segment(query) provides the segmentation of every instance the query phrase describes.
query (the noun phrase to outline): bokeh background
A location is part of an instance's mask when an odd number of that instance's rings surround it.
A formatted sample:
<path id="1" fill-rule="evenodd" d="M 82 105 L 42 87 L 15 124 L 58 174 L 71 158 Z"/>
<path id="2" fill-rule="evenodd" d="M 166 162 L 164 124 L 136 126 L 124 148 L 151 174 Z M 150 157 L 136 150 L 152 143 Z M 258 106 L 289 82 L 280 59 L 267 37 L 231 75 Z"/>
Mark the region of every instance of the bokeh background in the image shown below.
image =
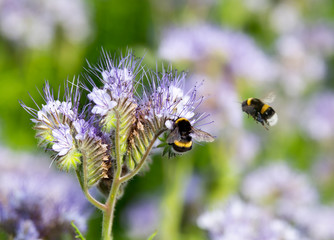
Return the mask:
<path id="1" fill-rule="evenodd" d="M 259 217 L 244 219 L 248 212 L 239 216 L 233 209 L 236 200 L 240 210 L 247 205 L 255 206 L 271 220 L 278 219 L 286 224 L 277 234 L 293 230 L 307 239 L 334 240 L 334 96 L 334 2 L 330 0 L 172 0 L 165 1 L 151 0 L 94 0 L 0 0 L 0 175 L 0 211 L 1 239 L 8 239 L 6 231 L 23 232 L 28 228 L 32 237 L 34 221 L 23 219 L 23 223 L 16 227 L 4 225 L 18 205 L 23 209 L 29 208 L 26 199 L 33 198 L 32 203 L 46 199 L 40 209 L 53 208 L 46 203 L 54 201 L 55 208 L 72 209 L 73 201 L 78 201 L 81 209 L 85 203 L 77 182 L 71 180 L 77 200 L 69 192 L 68 185 L 55 178 L 62 178 L 53 165 L 49 168 L 51 161 L 37 145 L 29 115 L 20 107 L 19 100 L 23 100 L 29 107 L 34 105 L 29 93 L 39 105 L 43 102 L 39 93 L 46 79 L 56 90 L 66 79 L 81 78 L 88 61 L 93 64 L 98 62 L 102 48 L 112 53 L 132 48 L 137 57 L 144 57 L 144 64 L 154 69 L 171 63 L 175 69 L 189 72 L 186 87 L 203 82 L 198 92 L 206 98 L 199 110 L 210 113 L 209 124 L 198 126 L 216 136 L 216 142 L 208 144 L 197 144 L 189 153 L 170 159 L 161 157 L 159 152 L 153 155 L 150 169 L 127 184 L 123 198 L 117 204 L 114 233 L 116 239 L 146 239 L 157 230 L 156 239 L 232 239 L 256 239 L 235 230 L 245 225 L 257 230 Z M 277 125 L 267 130 L 242 113 L 240 103 L 249 97 L 264 98 L 271 91 L 277 95 L 271 106 L 276 110 L 279 120 Z M 102 215 L 88 206 L 85 214 L 73 214 L 88 239 L 99 239 Z M 52 181 L 30 180 L 43 186 L 27 187 L 30 178 L 39 178 L 41 173 L 51 174 Z M 43 228 L 52 232 L 43 216 L 44 224 L 39 224 L 36 231 Z M 68 234 L 49 239 L 72 239 Z M 66 214 L 58 218 L 53 220 L 63 222 Z M 14 219 L 22 220 L 16 211 Z M 61 184 L 66 185 L 66 189 L 60 189 Z M 305 239 L 285 237 L 280 239 Z M 29 170 L 36 174 L 26 174 Z"/>

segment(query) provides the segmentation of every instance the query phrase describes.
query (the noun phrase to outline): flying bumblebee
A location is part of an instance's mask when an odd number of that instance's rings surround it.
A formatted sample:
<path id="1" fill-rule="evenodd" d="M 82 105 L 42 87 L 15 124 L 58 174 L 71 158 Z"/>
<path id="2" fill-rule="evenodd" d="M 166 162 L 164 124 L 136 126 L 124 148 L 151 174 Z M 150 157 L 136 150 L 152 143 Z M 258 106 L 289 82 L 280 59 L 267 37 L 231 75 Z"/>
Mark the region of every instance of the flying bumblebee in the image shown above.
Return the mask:
<path id="1" fill-rule="evenodd" d="M 193 141 L 192 142 L 193 139 L 197 141 L 211 142 L 214 141 L 214 137 L 208 133 L 193 127 L 188 119 L 184 118 L 178 118 L 173 124 L 173 129 L 167 138 L 167 143 L 172 146 L 173 150 L 177 153 L 183 153 L 192 149 Z"/>
<path id="2" fill-rule="evenodd" d="M 261 100 L 257 98 L 248 98 L 248 99 L 242 102 L 242 111 L 246 112 L 246 113 L 254 118 L 254 120 L 260 123 L 267 129 L 269 129 L 264 125 L 272 126 L 276 124 L 278 120 L 278 117 L 275 111 L 272 107 L 265 103 Z M 269 103 L 273 101 L 275 97 L 273 94 L 270 94 L 264 101 L 268 103 Z"/>

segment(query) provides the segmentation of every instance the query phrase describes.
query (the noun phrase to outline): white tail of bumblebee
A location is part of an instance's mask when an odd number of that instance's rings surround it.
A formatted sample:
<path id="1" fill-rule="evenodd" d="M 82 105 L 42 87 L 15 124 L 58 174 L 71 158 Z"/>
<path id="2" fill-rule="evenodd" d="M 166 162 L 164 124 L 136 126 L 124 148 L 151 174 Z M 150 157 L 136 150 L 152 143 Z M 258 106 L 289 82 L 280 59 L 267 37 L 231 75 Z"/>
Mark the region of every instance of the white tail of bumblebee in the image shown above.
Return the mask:
<path id="1" fill-rule="evenodd" d="M 268 124 L 271 126 L 272 126 L 276 125 L 278 121 L 278 117 L 276 113 L 271 117 L 272 118 L 267 119 Z"/>

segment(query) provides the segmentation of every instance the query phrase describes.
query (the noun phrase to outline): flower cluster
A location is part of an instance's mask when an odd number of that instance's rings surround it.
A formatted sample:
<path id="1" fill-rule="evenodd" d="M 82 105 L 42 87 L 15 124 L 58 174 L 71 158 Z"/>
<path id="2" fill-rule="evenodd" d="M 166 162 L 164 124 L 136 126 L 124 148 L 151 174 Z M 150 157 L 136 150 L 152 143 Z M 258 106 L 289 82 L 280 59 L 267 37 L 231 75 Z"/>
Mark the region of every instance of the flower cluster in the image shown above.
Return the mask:
<path id="1" fill-rule="evenodd" d="M 88 204 L 78 186 L 71 178 L 63 174 L 54 172 L 49 168 L 47 164 L 40 164 L 36 167 L 37 160 L 36 156 L 25 154 L 14 154 L 1 148 L 0 163 L 0 228 L 17 239 L 59 239 L 66 234 L 71 234 L 74 238 L 74 230 L 71 224 L 72 220 L 81 231 L 86 231 L 86 222 L 90 212 Z"/>
<path id="2" fill-rule="evenodd" d="M 237 198 L 231 198 L 225 205 L 213 211 L 206 212 L 200 216 L 197 222 L 200 228 L 208 230 L 210 235 L 210 239 L 215 240 L 246 239 L 250 240 L 261 239 L 270 239 L 293 240 L 307 240 L 308 238 L 304 237 L 288 223 L 282 220 L 273 217 L 265 211 L 257 206 L 243 201 Z"/>
<path id="3" fill-rule="evenodd" d="M 298 228 L 303 234 L 311 239 L 329 240 L 334 238 L 334 232 L 332 226 L 334 218 L 334 207 L 321 204 L 318 198 L 318 193 L 307 177 L 303 174 L 295 171 L 283 163 L 279 163 L 260 168 L 249 174 L 243 181 L 241 193 L 251 202 L 263 207 L 263 209 L 278 217 L 286 220 Z"/>
<path id="4" fill-rule="evenodd" d="M 54 153 L 54 158 L 61 169 L 68 170 L 74 169 L 82 178 L 81 183 L 91 186 L 102 179 L 112 179 L 116 160 L 120 160 L 122 167 L 122 176 L 142 166 L 159 135 L 173 129 L 173 122 L 181 117 L 188 118 L 192 125 L 204 118 L 205 114 L 194 113 L 196 109 L 203 99 L 196 94 L 196 86 L 185 93 L 183 87 L 186 74 L 170 69 L 157 72 L 142 67 L 142 59 L 138 59 L 130 52 L 118 59 L 113 59 L 103 51 L 103 58 L 99 64 L 95 66 L 89 65 L 87 77 L 89 84 L 83 84 L 76 81 L 66 84 L 64 99 L 55 98 L 53 92 L 47 82 L 44 88 L 44 98 L 46 103 L 37 109 L 31 108 L 22 103 L 22 105 L 33 117 L 38 138 L 41 144 Z M 81 89 L 86 90 L 89 102 L 83 107 L 79 106 L 81 94 Z M 138 86 L 142 87 L 142 95 L 136 93 Z M 95 82 L 97 77 L 99 83 Z M 148 83 L 146 88 L 144 82 Z"/>

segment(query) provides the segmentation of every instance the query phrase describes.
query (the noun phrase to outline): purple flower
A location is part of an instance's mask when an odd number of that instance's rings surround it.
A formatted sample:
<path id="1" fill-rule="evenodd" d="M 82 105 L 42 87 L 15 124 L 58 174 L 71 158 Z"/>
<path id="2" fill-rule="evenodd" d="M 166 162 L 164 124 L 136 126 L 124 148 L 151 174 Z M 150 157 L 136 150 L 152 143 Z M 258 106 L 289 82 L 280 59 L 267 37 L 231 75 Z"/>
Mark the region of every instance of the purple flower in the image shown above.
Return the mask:
<path id="1" fill-rule="evenodd" d="M 307 240 L 308 238 L 304 237 L 298 230 L 293 228 L 290 224 L 281 219 L 277 219 L 264 210 L 255 205 L 244 202 L 237 198 L 232 198 L 226 203 L 225 203 L 220 207 L 215 208 L 214 210 L 203 213 L 198 219 L 197 223 L 199 227 L 209 232 L 210 239 L 215 240 L 234 240 L 245 239 L 249 240 L 268 239 L 295 240 Z"/>
<path id="2" fill-rule="evenodd" d="M 334 124 L 333 126 L 334 118 L 334 92 L 324 91 L 326 92 L 320 92 L 314 95 L 308 102 L 303 112 L 302 122 L 301 125 L 305 131 L 312 138 L 316 140 L 332 139 L 334 136 Z"/>
<path id="3" fill-rule="evenodd" d="M 52 147 L 54 151 L 58 152 L 59 157 L 60 156 L 63 156 L 69 152 L 73 145 L 73 141 L 72 136 L 70 131 L 70 127 L 67 125 L 60 125 L 58 129 L 54 129 L 52 132 L 52 134 L 55 140 L 54 139 L 54 143 Z"/>
<path id="4" fill-rule="evenodd" d="M 94 88 L 91 93 L 87 95 L 89 99 L 95 103 L 95 105 L 92 110 L 93 115 L 94 114 L 97 114 L 103 116 L 107 114 L 109 110 L 110 110 L 116 106 L 117 105 L 116 101 L 111 100 L 111 96 L 108 94 L 106 89 L 102 90 L 103 89 Z"/>
<path id="5" fill-rule="evenodd" d="M 272 60 L 260 49 L 250 37 L 243 33 L 221 28 L 206 24 L 198 24 L 181 27 L 171 27 L 164 31 L 159 48 L 159 53 L 161 57 L 171 61 L 179 61 L 186 60 L 191 62 L 204 63 L 209 58 L 214 58 L 223 63 L 221 64 L 227 67 L 236 78 L 244 78 L 256 81 L 270 81 L 274 79 L 277 72 L 276 67 Z"/>
<path id="6" fill-rule="evenodd" d="M 100 130 L 94 125 L 92 116 L 87 116 L 88 120 L 81 119 L 88 114 L 84 112 L 79 113 L 79 108 L 80 94 L 78 86 L 80 82 L 72 82 L 71 85 L 67 84 L 65 88 L 65 96 L 63 100 L 55 99 L 53 92 L 47 82 L 43 91 L 46 104 L 36 110 L 21 103 L 22 107 L 28 111 L 34 118 L 31 120 L 36 124 L 34 128 L 37 130 L 37 135 L 41 144 L 49 150 L 52 149 L 55 154 L 55 159 L 60 168 L 68 171 L 72 169 L 76 170 L 81 161 L 82 153 L 89 154 L 89 159 L 94 162 L 94 166 L 91 170 L 100 176 L 104 176 L 96 168 L 100 167 L 103 172 L 106 166 L 102 166 L 107 150 L 105 146 L 102 142 L 102 134 Z M 81 140 L 80 145 L 77 144 L 75 140 Z M 103 141 L 107 141 L 104 137 Z M 87 105 L 84 109 L 88 107 Z"/>
<path id="7" fill-rule="evenodd" d="M 23 46 L 31 48 L 42 48 L 51 44 L 55 36 L 57 31 L 61 30 L 65 38 L 72 42 L 81 42 L 85 41 L 91 32 L 88 16 L 88 9 L 85 5 L 85 2 L 81 0 L 75 0 L 71 1 L 61 0 L 57 1 L 47 0 L 42 4 L 37 0 L 4 0 L 0 2 L 0 32 L 3 38 L 20 46 Z"/>
<path id="8" fill-rule="evenodd" d="M 318 203 L 318 194 L 315 188 L 307 177 L 303 174 L 292 169 L 287 165 L 282 162 L 259 168 L 257 169 L 247 175 L 244 179 L 241 190 L 244 196 L 251 201 L 257 204 L 263 205 L 270 209 L 280 216 L 289 217 L 299 208 L 303 208 Z"/>
<path id="9" fill-rule="evenodd" d="M 62 234 L 68 233 L 74 236 L 74 232 L 70 223 L 73 221 L 83 233 L 86 229 L 86 223 L 90 210 L 88 203 L 85 199 L 78 184 L 75 184 L 73 179 L 57 172 L 53 172 L 47 165 L 44 165 L 37 160 L 43 160 L 27 154 L 15 154 L 11 152 L 1 151 L 0 160 L 0 227 L 16 239 L 35 239 L 39 238 L 48 239 L 59 239 Z M 34 162 L 30 162 L 33 158 Z"/>
<path id="10" fill-rule="evenodd" d="M 173 121 L 181 117 L 187 118 L 193 124 L 201 119 L 206 114 L 196 114 L 195 111 L 204 99 L 196 94 L 198 86 L 195 86 L 188 91 L 184 91 L 184 84 L 186 77 L 185 73 L 178 74 L 177 71 L 164 71 L 161 73 L 151 73 L 150 89 L 146 92 L 142 102 L 141 107 L 147 110 L 146 118 L 151 119 L 155 118 L 164 119 L 167 128 L 171 129 Z"/>
<path id="11" fill-rule="evenodd" d="M 142 77 L 142 69 L 141 65 L 142 59 L 138 59 L 133 55 L 131 51 L 128 51 L 126 55 L 119 58 L 112 59 L 107 53 L 103 51 L 103 58 L 98 66 L 93 66 L 89 65 L 90 69 L 89 71 L 99 78 L 99 79 L 103 84 L 103 89 L 98 89 L 92 78 L 87 75 L 88 79 L 93 87 L 93 91 L 90 91 L 88 87 L 85 88 L 92 93 L 89 94 L 91 100 L 94 99 L 95 104 L 99 106 L 100 109 L 95 109 L 91 110 L 97 112 L 101 115 L 105 114 L 105 110 L 107 110 L 114 107 L 115 103 L 113 101 L 126 98 L 134 102 L 134 86 L 139 82 Z"/>

